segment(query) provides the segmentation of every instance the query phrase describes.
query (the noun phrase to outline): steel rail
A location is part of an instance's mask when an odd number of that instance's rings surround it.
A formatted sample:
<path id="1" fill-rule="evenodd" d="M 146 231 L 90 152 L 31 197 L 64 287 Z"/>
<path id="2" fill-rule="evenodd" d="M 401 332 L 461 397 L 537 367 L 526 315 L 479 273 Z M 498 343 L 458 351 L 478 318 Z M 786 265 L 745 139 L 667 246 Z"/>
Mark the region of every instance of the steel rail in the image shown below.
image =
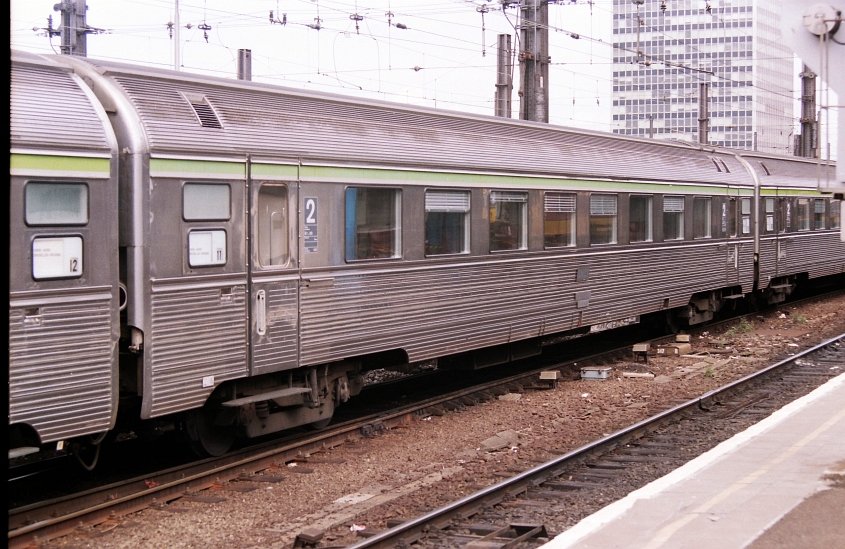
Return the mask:
<path id="1" fill-rule="evenodd" d="M 169 469 L 154 475 L 147 475 L 74 495 L 9 510 L 8 544 L 13 547 L 29 545 L 38 540 L 49 539 L 69 533 L 80 524 L 97 524 L 116 515 L 123 515 L 198 492 L 217 483 L 236 479 L 246 472 L 260 471 L 275 462 L 304 460 L 305 456 L 340 445 L 353 438 L 361 438 L 374 424 L 390 427 L 405 425 L 416 417 L 476 394 L 490 393 L 501 387 L 536 383 L 539 372 L 551 369 L 562 369 L 578 363 L 584 364 L 629 351 L 630 347 L 625 346 L 552 364 L 547 362 L 513 375 L 475 385 L 386 412 L 382 411 L 336 425 L 301 438 L 289 440 L 281 445 L 276 441 L 261 446 L 248 448 L 220 458 L 213 458 Z M 612 439 L 612 434 L 592 444 L 575 450 L 558 459 L 562 462 L 578 456 L 589 448 L 605 445 Z M 688 407 L 691 403 L 683 403 L 651 419 L 642 421 L 624 430 L 633 432 L 656 419 Z M 723 388 L 708 392 L 693 401 L 701 402 L 758 374 L 752 374 Z M 748 315 L 739 316 L 708 324 L 702 328 L 710 329 L 721 324 L 734 322 Z M 539 473 L 543 465 L 514 477 L 519 480 Z M 651 341 L 661 341 L 670 336 L 662 336 Z M 774 365 L 761 372 L 766 372 L 778 366 Z M 70 508 L 66 513 L 59 507 Z"/>
<path id="2" fill-rule="evenodd" d="M 704 408 L 708 402 L 764 377 L 822 349 L 845 341 L 845 333 L 843 333 L 756 372 L 659 413 L 593 442 L 573 450 L 548 462 L 544 463 L 447 505 L 378 533 L 347 548 L 354 549 L 385 548 L 408 544 L 422 535 L 426 529 L 440 527 L 457 517 L 464 518 L 473 514 L 479 509 L 500 501 L 506 497 L 524 492 L 528 488 L 554 476 L 556 470 L 598 451 L 622 444 L 644 430 L 649 430 L 667 421 L 684 414 L 691 409 Z"/>
<path id="3" fill-rule="evenodd" d="M 269 449 L 248 448 L 220 458 L 212 458 L 163 471 L 155 475 L 147 475 L 91 490 L 81 494 L 38 503 L 9 510 L 9 526 L 8 539 L 11 547 L 26 546 L 40 539 L 49 539 L 69 533 L 81 523 L 97 524 L 113 516 L 135 512 L 156 503 L 167 502 L 205 489 L 216 483 L 236 479 L 249 470 L 255 471 L 267 467 L 271 462 L 304 460 L 304 456 L 339 445 L 372 429 L 372 425 L 398 426 L 407 424 L 411 419 L 475 394 L 490 392 L 503 387 L 534 383 L 540 371 L 547 370 L 550 365 L 540 367 L 431 398 L 387 412 L 379 412 L 349 421 L 279 446 L 278 441 L 268 443 Z M 554 367 L 562 368 L 574 363 L 600 359 L 627 349 L 627 346 L 559 363 Z M 56 510 L 60 507 L 72 507 L 68 512 Z"/>

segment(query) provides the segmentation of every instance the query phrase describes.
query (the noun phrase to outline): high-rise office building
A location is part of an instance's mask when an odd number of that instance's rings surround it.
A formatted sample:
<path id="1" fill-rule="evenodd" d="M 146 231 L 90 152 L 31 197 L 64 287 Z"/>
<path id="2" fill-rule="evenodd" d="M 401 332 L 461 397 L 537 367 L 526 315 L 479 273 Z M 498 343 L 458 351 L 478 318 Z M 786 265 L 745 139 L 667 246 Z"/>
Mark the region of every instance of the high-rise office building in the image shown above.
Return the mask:
<path id="1" fill-rule="evenodd" d="M 794 118 L 793 86 L 796 81 L 793 52 L 780 37 L 779 11 L 783 0 L 614 0 L 613 26 L 614 46 L 613 84 L 613 123 L 614 133 L 699 142 L 699 97 L 702 83 L 707 84 L 708 144 L 792 155 Z"/>

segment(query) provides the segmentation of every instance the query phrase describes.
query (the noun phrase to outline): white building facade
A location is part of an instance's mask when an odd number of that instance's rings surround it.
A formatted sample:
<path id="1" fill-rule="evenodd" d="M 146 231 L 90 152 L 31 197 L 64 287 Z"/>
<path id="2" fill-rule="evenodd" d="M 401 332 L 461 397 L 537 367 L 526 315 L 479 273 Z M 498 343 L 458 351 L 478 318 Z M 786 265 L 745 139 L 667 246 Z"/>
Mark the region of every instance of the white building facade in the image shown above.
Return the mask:
<path id="1" fill-rule="evenodd" d="M 708 143 L 727 147 L 792 155 L 794 149 L 795 103 L 793 93 L 796 77 L 793 52 L 781 38 L 780 12 L 782 0 L 614 0 L 613 26 L 614 46 L 612 131 L 621 134 L 699 142 L 699 96 L 701 83 L 708 83 Z"/>

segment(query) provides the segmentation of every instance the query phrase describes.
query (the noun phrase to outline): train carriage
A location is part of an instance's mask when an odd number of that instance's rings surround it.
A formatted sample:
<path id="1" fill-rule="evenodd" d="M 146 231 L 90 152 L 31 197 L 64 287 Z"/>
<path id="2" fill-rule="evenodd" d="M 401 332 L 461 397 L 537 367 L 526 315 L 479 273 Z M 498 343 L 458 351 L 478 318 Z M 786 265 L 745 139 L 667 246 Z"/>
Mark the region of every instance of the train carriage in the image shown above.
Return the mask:
<path id="1" fill-rule="evenodd" d="M 358 393 L 364 370 L 437 359 L 442 366 L 480 367 L 537 353 L 548 339 L 599 330 L 658 314 L 696 324 L 707 320 L 739 298 L 759 293 L 771 301 L 782 301 L 801 279 L 845 272 L 845 245 L 835 240 L 839 204 L 817 193 L 813 184 L 816 165 L 806 161 L 567 129 L 536 123 L 410 107 L 135 66 L 65 57 L 55 59 L 89 84 L 113 126 L 119 152 L 119 229 L 112 247 L 126 292 L 120 362 L 121 410 L 136 409 L 139 420 L 175 419 L 202 453 L 225 452 L 236 436 L 253 437 L 298 425 L 325 425 L 338 405 Z M 810 228 L 805 228 L 803 211 L 814 211 Z"/>
<path id="2" fill-rule="evenodd" d="M 10 113 L 9 400 L 10 458 L 37 452 L 41 444 L 103 434 L 114 427 L 117 413 L 119 312 L 120 304 L 117 249 L 117 143 L 105 112 L 81 78 L 64 65 L 35 56 L 16 52 L 12 59 Z"/>
<path id="3" fill-rule="evenodd" d="M 748 153 L 748 158 L 761 182 L 758 211 L 759 219 L 757 228 L 760 241 L 760 286 L 773 302 L 781 301 L 796 288 L 801 280 L 834 275 L 844 272 L 840 252 L 842 245 L 839 235 L 841 228 L 841 202 L 819 192 L 819 181 L 833 175 L 833 169 L 810 159 L 786 158 Z"/>

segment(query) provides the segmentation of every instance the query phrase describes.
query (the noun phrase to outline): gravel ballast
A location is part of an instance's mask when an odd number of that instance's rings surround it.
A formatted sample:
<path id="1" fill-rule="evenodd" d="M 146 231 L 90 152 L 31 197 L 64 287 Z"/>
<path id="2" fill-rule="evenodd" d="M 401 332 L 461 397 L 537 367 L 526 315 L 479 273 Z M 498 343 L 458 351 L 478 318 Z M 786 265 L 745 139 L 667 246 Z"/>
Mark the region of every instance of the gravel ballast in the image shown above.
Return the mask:
<path id="1" fill-rule="evenodd" d="M 382 435 L 339 446 L 299 463 L 281 463 L 270 473 L 284 476 L 280 483 L 262 483 L 254 490 L 241 493 L 222 483 L 213 490 L 226 500 L 214 504 L 180 500 L 113 519 L 94 527 L 79 527 L 73 534 L 40 543 L 45 548 L 137 548 L 145 547 L 192 548 L 291 547 L 297 534 L 305 530 L 326 531 L 323 543 L 347 544 L 354 539 L 356 529 L 382 530 L 389 521 L 409 518 L 473 492 L 624 427 L 673 405 L 750 373 L 767 364 L 845 331 L 845 296 L 797 305 L 785 305 L 727 327 L 692 335 L 689 354 L 681 356 L 650 356 L 647 363 L 633 360 L 615 364 L 605 381 L 565 380 L 550 389 L 508 394 L 463 410 L 419 419 L 405 428 L 390 430 Z"/>

